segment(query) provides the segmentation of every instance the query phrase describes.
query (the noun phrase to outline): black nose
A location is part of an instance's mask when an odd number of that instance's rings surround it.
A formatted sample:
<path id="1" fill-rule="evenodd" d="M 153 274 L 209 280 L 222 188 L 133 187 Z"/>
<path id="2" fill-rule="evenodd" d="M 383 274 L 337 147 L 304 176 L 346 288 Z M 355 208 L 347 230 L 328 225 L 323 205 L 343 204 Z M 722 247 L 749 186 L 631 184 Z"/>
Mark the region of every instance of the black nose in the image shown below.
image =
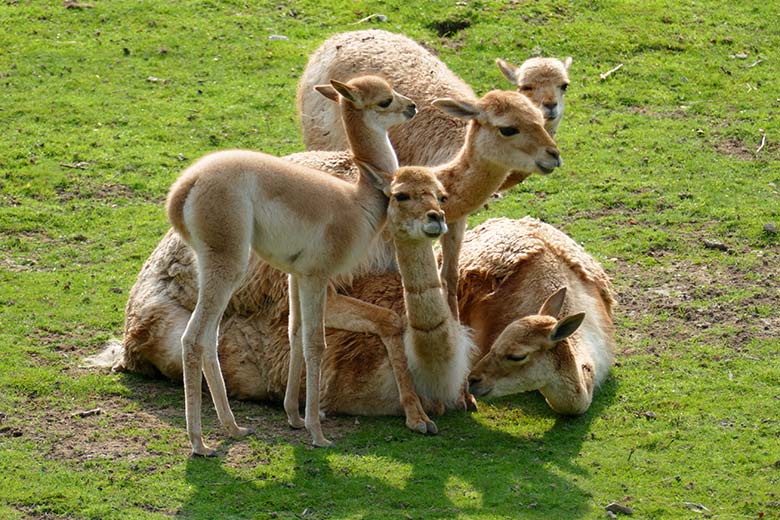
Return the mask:
<path id="1" fill-rule="evenodd" d="M 428 219 L 435 222 L 440 223 L 442 220 L 442 215 L 439 213 L 435 211 L 429 211 L 427 214 Z"/>
<path id="2" fill-rule="evenodd" d="M 557 102 L 553 102 L 555 103 L 544 103 L 543 105 L 546 109 L 551 111 L 557 108 Z"/>
<path id="3" fill-rule="evenodd" d="M 468 381 L 470 386 L 472 386 L 477 384 L 481 382 L 481 378 L 477 377 L 469 377 Z"/>
<path id="4" fill-rule="evenodd" d="M 556 148 L 549 148 L 545 151 L 551 156 L 555 159 L 558 160 L 560 159 L 560 153 L 558 149 Z"/>

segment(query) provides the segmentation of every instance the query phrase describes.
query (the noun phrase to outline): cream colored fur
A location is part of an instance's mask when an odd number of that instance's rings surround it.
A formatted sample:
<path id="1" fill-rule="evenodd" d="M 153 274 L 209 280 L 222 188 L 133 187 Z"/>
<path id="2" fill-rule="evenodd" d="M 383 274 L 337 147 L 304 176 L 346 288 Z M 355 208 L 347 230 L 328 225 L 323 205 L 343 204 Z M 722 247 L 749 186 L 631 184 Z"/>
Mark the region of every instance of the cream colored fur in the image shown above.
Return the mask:
<path id="1" fill-rule="evenodd" d="M 199 287 L 198 302 L 182 337 L 183 366 L 188 434 L 195 454 L 210 455 L 214 451 L 204 444 L 201 433 L 200 406 L 201 369 L 205 374 L 220 421 L 232 435 L 246 435 L 250 429 L 238 427 L 229 406 L 217 356 L 218 324 L 232 295 L 246 273 L 252 249 L 272 266 L 290 274 L 290 334 L 291 338 L 290 379 L 298 379 L 305 356 L 307 370 L 305 424 L 298 415 L 298 386 L 293 384 L 285 401 L 289 424 L 300 428 L 304 423 L 316 446 L 330 445 L 322 433 L 319 418 L 319 377 L 322 352 L 324 348 L 323 321 L 328 280 L 334 275 L 349 272 L 360 262 L 384 225 L 389 179 L 367 164 L 362 167 L 358 182 L 353 184 L 271 156 L 255 152 L 235 150 L 210 154 L 191 165 L 171 187 L 166 207 L 173 226 L 194 250 L 197 257 Z M 374 77 L 360 77 L 345 84 L 333 81 L 331 86 L 343 96 L 342 115 L 354 156 L 359 158 L 373 147 L 387 148 L 386 128 L 413 116 L 414 105 L 406 98 L 393 91 L 386 82 Z M 385 103 L 396 108 L 391 117 L 377 118 L 375 112 L 363 109 Z"/>

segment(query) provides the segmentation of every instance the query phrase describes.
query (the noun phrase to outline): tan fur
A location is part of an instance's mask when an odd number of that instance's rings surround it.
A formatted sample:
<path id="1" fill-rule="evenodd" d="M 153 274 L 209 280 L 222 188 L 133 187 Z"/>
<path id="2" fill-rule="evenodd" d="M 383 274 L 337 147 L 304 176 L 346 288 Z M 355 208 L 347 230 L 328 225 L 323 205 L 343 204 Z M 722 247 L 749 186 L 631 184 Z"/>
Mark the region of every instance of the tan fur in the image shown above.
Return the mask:
<path id="1" fill-rule="evenodd" d="M 450 311 L 438 273 L 436 260 L 430 239 L 446 232 L 446 226 L 439 202 L 445 200 L 446 194 L 442 185 L 431 171 L 422 167 L 404 167 L 399 170 L 393 182 L 388 213 L 389 229 L 393 236 L 403 284 L 405 308 L 408 324 L 405 335 L 406 356 L 417 390 L 425 399 L 432 400 L 436 409 L 441 410 L 455 406 L 465 410 L 467 396 L 464 395 L 464 384 L 473 347 L 470 337 Z M 421 225 L 408 217 L 419 210 L 409 203 L 415 200 L 426 207 L 430 221 Z"/>
<path id="2" fill-rule="evenodd" d="M 611 312 L 613 304 L 609 279 L 601 267 L 572 240 L 552 227 L 537 220 L 526 217 L 520 221 L 493 219 L 476 228 L 466 241 L 461 259 L 460 302 L 463 320 L 473 328 L 476 342 L 484 356 L 470 373 L 470 390 L 476 395 L 498 395 L 539 389 L 553 409 L 563 414 L 579 414 L 587 410 L 597 387 L 606 377 L 613 362 L 614 334 Z M 547 337 L 559 319 L 580 312 L 585 312 L 584 322 L 571 336 L 558 342 L 548 342 Z M 563 287 L 567 288 L 560 310 L 552 318 L 539 310 L 546 298 Z M 509 360 L 506 356 L 526 354 L 529 358 L 521 362 Z"/>
<path id="3" fill-rule="evenodd" d="M 201 369 L 206 377 L 220 421 L 232 435 L 245 435 L 250 430 L 238 427 L 231 412 L 217 356 L 217 329 L 225 308 L 248 268 L 250 247 L 271 265 L 290 274 L 290 320 L 291 354 L 288 380 L 299 379 L 304 356 L 307 368 L 305 424 L 298 415 L 298 385 L 289 385 L 285 402 L 290 424 L 296 427 L 306 426 L 316 445 L 328 445 L 319 422 L 319 367 L 324 346 L 323 321 L 328 280 L 337 273 L 348 273 L 359 263 L 385 222 L 387 179 L 370 164 L 363 167 L 357 183 L 350 183 L 284 160 L 256 152 L 236 150 L 210 154 L 190 166 L 172 186 L 166 208 L 174 228 L 186 239 L 197 255 L 199 287 L 197 304 L 182 337 L 183 370 L 188 434 L 195 454 L 208 455 L 214 451 L 203 443 L 200 421 Z M 340 102 L 348 136 L 354 156 L 384 159 L 391 169 L 398 165 L 387 138 L 387 127 L 412 117 L 415 109 L 410 100 L 393 91 L 385 81 L 374 77 L 361 77 L 344 84 L 336 81 L 317 89 L 336 100 L 339 93 L 345 98 Z M 387 100 L 388 108 L 373 111 L 374 104 Z"/>
<path id="4" fill-rule="evenodd" d="M 343 150 L 346 146 L 345 134 L 335 123 L 339 115 L 318 96 L 312 94 L 312 87 L 330 78 L 346 81 L 358 74 L 377 74 L 390 80 L 396 88 L 414 100 L 421 112 L 409 124 L 390 130 L 391 141 L 402 165 L 436 165 L 450 160 L 462 144 L 466 124 L 432 108 L 431 103 L 435 98 L 452 97 L 472 100 L 476 98 L 470 87 L 453 73 L 435 56 L 407 37 L 381 30 L 364 30 L 334 35 L 321 45 L 311 56 L 298 85 L 297 102 L 306 148 L 310 150 Z"/>
<path id="5" fill-rule="evenodd" d="M 470 87 L 427 50 L 407 37 L 382 30 L 365 30 L 338 34 L 325 41 L 311 56 L 298 85 L 298 106 L 307 150 L 339 150 L 345 147 L 344 134 L 334 129 L 337 115 L 320 97 L 312 94 L 311 87 L 331 77 L 347 79 L 360 72 L 379 74 L 392 80 L 394 84 L 417 102 L 420 109 L 418 116 L 409 124 L 391 130 L 390 136 L 401 165 L 440 165 L 454 160 L 462 166 L 467 161 L 455 159 L 475 125 L 467 126 L 466 118 L 436 111 L 432 106 L 437 98 L 452 98 L 472 103 L 476 97 Z M 482 161 L 467 170 L 460 168 L 444 173 L 449 178 L 440 177 L 447 190 L 453 192 L 452 201 L 457 201 L 461 208 L 445 207 L 452 231 L 442 241 L 445 258 L 442 270 L 452 311 L 457 314 L 456 290 L 457 284 L 457 254 L 461 237 L 467 223 L 459 218 L 482 206 L 489 196 L 499 189 L 508 189 L 540 169 L 532 162 L 516 166 L 507 171 Z M 550 80 L 559 88 L 558 79 L 550 74 L 551 65 L 537 66 L 533 60 L 522 76 L 524 81 L 532 81 L 536 70 L 542 75 L 534 84 L 540 90 L 546 90 Z M 531 97 L 542 108 L 546 97 Z M 524 147 L 521 143 L 518 148 L 530 153 L 532 142 Z M 467 180 L 457 188 L 454 184 L 461 179 Z M 514 73 L 509 81 L 517 85 Z M 572 61 L 568 58 L 565 64 L 566 70 Z M 535 115 L 528 121 L 537 121 Z M 557 129 L 558 118 L 553 130 Z"/>
<path id="6" fill-rule="evenodd" d="M 462 320 L 474 330 L 474 340 L 483 354 L 487 353 L 498 335 L 519 318 L 537 313 L 545 297 L 563 283 L 570 283 L 565 312 L 586 311 L 586 321 L 569 340 L 581 336 L 584 328 L 594 321 L 604 333 L 603 342 L 580 340 L 589 349 L 610 353 L 614 343 L 611 316 L 612 298 L 609 280 L 602 268 L 569 237 L 536 219 L 527 218 L 519 220 L 491 219 L 465 234 L 461 259 L 460 303 Z M 286 388 L 288 357 L 286 276 L 253 256 L 246 280 L 234 295 L 220 323 L 220 361 L 229 395 L 234 398 L 281 402 Z M 181 333 L 195 305 L 197 284 L 193 253 L 175 232 L 169 232 L 143 267 L 128 300 L 123 350 L 115 360 L 116 368 L 149 373 L 155 370 L 174 380 L 181 380 Z M 328 328 L 326 350 L 322 359 L 321 408 L 328 412 L 363 415 L 400 415 L 404 413 L 387 352 L 377 336 Z M 402 281 L 397 273 L 374 274 L 357 276 L 346 293 L 400 315 L 405 314 Z M 541 269 L 552 274 L 537 291 L 525 281 Z M 591 305 L 586 309 L 574 303 L 576 282 Z M 603 368 L 593 374 L 593 387 L 607 375 Z"/>
<path id="7" fill-rule="evenodd" d="M 531 99 L 534 104 L 541 109 L 545 118 L 545 127 L 554 138 L 563 116 L 565 92 L 570 82 L 568 74 L 572 61 L 571 57 L 561 60 L 550 58 L 535 57 L 527 60 L 519 67 L 500 59 L 495 60 L 498 66 L 508 80 L 517 86 L 518 91 Z"/>

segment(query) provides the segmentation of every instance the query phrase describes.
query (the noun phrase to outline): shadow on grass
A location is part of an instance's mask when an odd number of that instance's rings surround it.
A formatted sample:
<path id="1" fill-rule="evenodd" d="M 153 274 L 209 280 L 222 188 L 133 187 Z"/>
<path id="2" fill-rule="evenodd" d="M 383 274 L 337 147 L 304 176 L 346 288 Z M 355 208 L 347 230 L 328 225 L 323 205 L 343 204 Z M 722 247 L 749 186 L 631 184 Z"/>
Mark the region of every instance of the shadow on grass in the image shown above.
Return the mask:
<path id="1" fill-rule="evenodd" d="M 611 378 L 602 388 L 588 413 L 581 417 L 567 418 L 556 416 L 537 393 L 496 400 L 493 405 L 520 412 L 512 415 L 548 422 L 554 419 L 554 425 L 541 436 L 514 435 L 482 425 L 477 415 L 451 413 L 439 419 L 443 434 L 436 437 L 421 437 L 402 429 L 396 418 L 361 418 L 360 430 L 341 440 L 336 448 L 321 450 L 302 445 L 292 446 L 292 474 L 288 477 L 272 477 L 258 469 L 257 478 L 240 477 L 220 459 L 189 459 L 184 473 L 194 492 L 178 513 L 188 518 L 452 518 L 459 515 L 471 517 L 489 514 L 499 516 L 531 518 L 581 518 L 592 510 L 592 497 L 577 484 L 590 473 L 576 461 L 584 441 L 590 436 L 591 422 L 614 400 L 619 383 Z M 284 439 L 271 439 L 270 444 L 284 443 Z"/>

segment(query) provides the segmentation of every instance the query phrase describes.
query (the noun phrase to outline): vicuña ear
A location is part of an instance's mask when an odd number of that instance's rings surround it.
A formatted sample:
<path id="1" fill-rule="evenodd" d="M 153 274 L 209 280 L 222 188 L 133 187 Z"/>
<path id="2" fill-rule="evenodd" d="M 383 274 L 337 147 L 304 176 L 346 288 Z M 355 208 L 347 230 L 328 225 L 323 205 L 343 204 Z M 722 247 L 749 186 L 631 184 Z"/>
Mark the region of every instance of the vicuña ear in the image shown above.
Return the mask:
<path id="1" fill-rule="evenodd" d="M 500 58 L 496 58 L 496 63 L 499 68 L 506 78 L 514 85 L 516 85 L 516 80 L 517 76 L 516 74 L 518 67 L 507 62 Z"/>
<path id="2" fill-rule="evenodd" d="M 333 88 L 346 99 L 355 104 L 359 104 L 359 100 L 357 94 L 354 89 L 348 85 L 344 83 L 340 82 L 336 80 L 331 80 L 330 82 Z"/>
<path id="3" fill-rule="evenodd" d="M 563 62 L 564 66 L 567 72 L 568 72 L 573 61 L 573 59 L 572 57 L 568 57 L 563 60 Z"/>
<path id="4" fill-rule="evenodd" d="M 559 315 L 565 299 L 567 288 L 563 286 L 545 300 L 545 301 L 540 308 L 538 314 L 551 316 L 557 318 Z"/>
<path id="5" fill-rule="evenodd" d="M 470 102 L 466 101 L 457 100 L 449 98 L 438 98 L 433 101 L 432 105 L 446 113 L 452 116 L 460 119 L 469 120 L 475 119 L 480 116 L 482 112 L 477 106 Z"/>
<path id="6" fill-rule="evenodd" d="M 576 331 L 582 323 L 585 317 L 585 313 L 581 312 L 564 318 L 557 323 L 550 334 L 549 338 L 551 342 L 556 343 L 568 337 Z"/>
<path id="7" fill-rule="evenodd" d="M 354 161 L 360 172 L 360 174 L 368 179 L 374 187 L 389 196 L 390 184 L 392 178 L 391 174 L 375 167 L 369 163 L 356 159 Z"/>
<path id="8" fill-rule="evenodd" d="M 317 85 L 313 87 L 314 89 L 325 97 L 331 100 L 338 103 L 339 95 L 335 88 L 327 84 L 323 85 Z"/>

